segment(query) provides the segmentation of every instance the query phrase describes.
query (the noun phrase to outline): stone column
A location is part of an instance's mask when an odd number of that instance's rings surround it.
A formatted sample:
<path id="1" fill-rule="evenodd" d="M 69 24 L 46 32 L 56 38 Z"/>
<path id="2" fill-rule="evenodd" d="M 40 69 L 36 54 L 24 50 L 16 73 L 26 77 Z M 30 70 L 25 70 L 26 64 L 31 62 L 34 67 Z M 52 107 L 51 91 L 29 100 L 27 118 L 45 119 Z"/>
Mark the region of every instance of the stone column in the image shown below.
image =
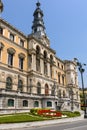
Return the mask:
<path id="1" fill-rule="evenodd" d="M 3 102 L 1 97 L 0 100 L 0 109 L 2 109 L 2 102 Z"/>
<path id="2" fill-rule="evenodd" d="M 55 66 L 53 67 L 54 73 L 54 79 L 56 79 L 56 70 Z"/>
<path id="3" fill-rule="evenodd" d="M 51 76 L 50 73 L 50 63 L 47 63 L 48 71 L 48 76 L 50 77 Z"/>
<path id="4" fill-rule="evenodd" d="M 41 54 L 40 58 L 41 56 L 40 62 L 41 74 L 44 74 L 44 66 L 43 55 Z"/>

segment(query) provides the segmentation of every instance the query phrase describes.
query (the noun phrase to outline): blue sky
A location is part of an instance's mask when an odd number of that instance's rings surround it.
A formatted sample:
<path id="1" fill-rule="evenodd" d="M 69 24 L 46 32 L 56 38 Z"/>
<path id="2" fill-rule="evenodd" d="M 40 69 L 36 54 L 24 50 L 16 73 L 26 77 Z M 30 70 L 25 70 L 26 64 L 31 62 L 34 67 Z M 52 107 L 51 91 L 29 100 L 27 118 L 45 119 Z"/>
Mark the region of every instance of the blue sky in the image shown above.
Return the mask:
<path id="1" fill-rule="evenodd" d="M 86 63 L 87 65 L 87 0 L 39 0 L 41 3 L 41 9 L 43 10 L 44 14 L 44 21 L 46 29 L 46 33 L 50 40 L 50 44 L 53 49 L 56 50 L 56 55 L 60 58 L 64 60 L 67 59 L 67 60 L 71 60 L 75 57 L 77 57 L 82 63 Z M 2 0 L 4 4 L 4 11 L 2 14 L 2 18 L 6 20 L 7 21 L 15 27 L 23 32 L 27 35 L 31 33 L 32 30 L 31 29 L 33 18 L 33 13 L 36 7 L 35 2 L 36 4 L 37 0 Z M 85 67 L 84 79 L 85 83 L 85 87 L 87 87 L 87 67 Z"/>

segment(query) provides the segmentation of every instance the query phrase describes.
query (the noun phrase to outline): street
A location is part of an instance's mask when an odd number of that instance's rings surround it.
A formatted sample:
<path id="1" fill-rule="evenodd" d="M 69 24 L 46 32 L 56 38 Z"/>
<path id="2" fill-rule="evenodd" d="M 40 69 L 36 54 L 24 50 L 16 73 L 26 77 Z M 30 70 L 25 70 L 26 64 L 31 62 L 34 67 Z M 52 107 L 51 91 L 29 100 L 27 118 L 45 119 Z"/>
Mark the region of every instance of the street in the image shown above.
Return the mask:
<path id="1" fill-rule="evenodd" d="M 41 126 L 37 127 L 36 127 L 28 128 L 30 127 L 24 128 L 19 129 L 21 128 L 18 129 L 13 129 L 16 130 L 87 130 L 87 120 L 85 119 L 81 121 L 78 121 L 67 123 L 64 124 L 64 123 L 52 125 L 43 126 L 39 127 Z M 12 128 L 11 130 L 13 130 Z"/>

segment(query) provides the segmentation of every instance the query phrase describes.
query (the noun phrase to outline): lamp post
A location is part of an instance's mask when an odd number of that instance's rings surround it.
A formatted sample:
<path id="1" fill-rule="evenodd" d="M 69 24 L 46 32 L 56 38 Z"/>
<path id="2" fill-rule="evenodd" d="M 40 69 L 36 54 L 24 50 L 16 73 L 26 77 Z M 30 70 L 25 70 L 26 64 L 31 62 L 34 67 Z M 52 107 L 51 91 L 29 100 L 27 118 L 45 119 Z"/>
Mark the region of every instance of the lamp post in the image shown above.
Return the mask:
<path id="1" fill-rule="evenodd" d="M 86 66 L 86 64 L 83 64 L 80 62 L 79 61 L 77 58 L 74 58 L 74 59 L 76 62 L 81 75 L 82 86 L 83 96 L 83 100 L 84 112 L 84 118 L 87 118 L 86 107 L 86 102 L 85 98 L 84 87 L 83 74 L 85 70 L 83 67 L 84 66 Z"/>

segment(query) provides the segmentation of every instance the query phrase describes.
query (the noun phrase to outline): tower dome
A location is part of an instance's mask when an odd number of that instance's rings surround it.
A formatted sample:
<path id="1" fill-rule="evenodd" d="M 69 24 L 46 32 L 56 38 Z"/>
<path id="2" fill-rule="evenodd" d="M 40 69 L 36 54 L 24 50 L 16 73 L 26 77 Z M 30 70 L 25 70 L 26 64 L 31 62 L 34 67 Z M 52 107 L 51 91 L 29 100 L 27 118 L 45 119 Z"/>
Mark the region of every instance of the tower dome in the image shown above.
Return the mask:
<path id="1" fill-rule="evenodd" d="M 45 28 L 43 18 L 44 15 L 43 12 L 40 7 L 41 5 L 39 1 L 36 3 L 36 10 L 35 10 L 33 15 L 34 17 L 32 28 L 33 35 L 34 34 L 39 35 L 40 36 L 45 35 Z"/>

